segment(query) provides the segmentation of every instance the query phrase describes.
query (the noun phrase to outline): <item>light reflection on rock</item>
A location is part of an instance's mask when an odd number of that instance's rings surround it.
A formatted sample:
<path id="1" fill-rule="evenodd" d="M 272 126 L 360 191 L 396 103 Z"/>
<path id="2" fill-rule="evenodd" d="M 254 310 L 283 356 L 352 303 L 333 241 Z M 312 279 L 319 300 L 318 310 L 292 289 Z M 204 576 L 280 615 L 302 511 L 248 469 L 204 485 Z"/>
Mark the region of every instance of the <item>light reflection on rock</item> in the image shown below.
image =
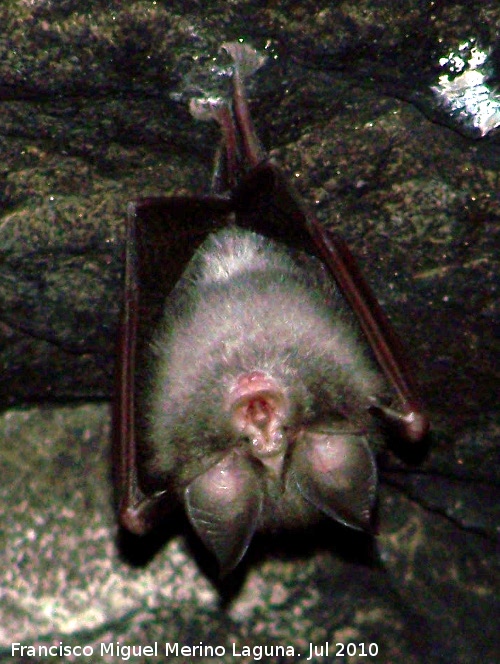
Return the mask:
<path id="1" fill-rule="evenodd" d="M 471 137 L 483 137 L 492 130 L 500 126 L 500 91 L 494 87 L 493 81 L 494 73 L 491 55 L 491 49 L 482 49 L 476 45 L 474 40 L 469 40 L 461 44 L 456 51 L 450 51 L 447 56 L 440 58 L 439 63 L 444 71 L 439 77 L 437 85 L 432 85 L 431 89 L 438 105 L 460 126 L 461 132 Z"/>

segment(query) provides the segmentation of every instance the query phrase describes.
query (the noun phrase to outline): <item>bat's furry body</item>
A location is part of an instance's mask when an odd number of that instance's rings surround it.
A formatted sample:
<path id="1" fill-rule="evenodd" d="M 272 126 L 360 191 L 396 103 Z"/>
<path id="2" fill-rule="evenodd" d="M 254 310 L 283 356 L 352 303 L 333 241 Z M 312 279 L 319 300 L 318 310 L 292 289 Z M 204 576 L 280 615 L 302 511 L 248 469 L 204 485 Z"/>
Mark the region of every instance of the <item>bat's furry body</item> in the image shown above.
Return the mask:
<path id="1" fill-rule="evenodd" d="M 267 158 L 254 131 L 242 80 L 261 66 L 265 59 L 247 44 L 236 42 L 222 45 L 233 61 L 233 92 L 231 104 L 222 99 L 191 100 L 190 109 L 197 118 L 217 120 L 222 137 L 210 195 L 145 198 L 129 204 L 124 312 L 119 351 L 119 378 L 115 410 L 120 521 L 129 531 L 142 535 L 157 525 L 176 504 L 182 504 L 195 530 L 226 572 L 239 563 L 256 531 L 299 527 L 318 521 L 323 514 L 354 528 L 368 529 L 377 483 L 375 458 L 379 437 L 377 422 L 382 421 L 387 429 L 411 445 L 420 444 L 429 428 L 398 338 L 342 239 L 325 229 L 306 210 L 275 164 Z"/>
<path id="2" fill-rule="evenodd" d="M 164 319 L 155 342 L 150 368 L 152 375 L 149 396 L 149 438 L 153 449 L 152 471 L 164 478 L 181 499 L 189 484 L 233 451 L 245 458 L 251 458 L 263 501 L 254 525 L 256 530 L 302 525 L 319 517 L 320 512 L 301 496 L 288 472 L 296 438 L 305 430 L 342 432 L 347 429 L 359 436 L 373 426 L 368 411 L 371 397 L 383 390 L 379 375 L 373 366 L 365 345 L 360 343 L 341 296 L 318 260 L 302 255 L 295 258 L 279 245 L 251 232 L 235 229 L 227 229 L 209 237 L 199 250 L 167 302 Z M 252 438 L 234 428 L 230 410 L 231 393 L 241 376 L 261 372 L 274 381 L 287 404 L 281 425 L 283 472 L 277 473 L 253 453 Z"/>

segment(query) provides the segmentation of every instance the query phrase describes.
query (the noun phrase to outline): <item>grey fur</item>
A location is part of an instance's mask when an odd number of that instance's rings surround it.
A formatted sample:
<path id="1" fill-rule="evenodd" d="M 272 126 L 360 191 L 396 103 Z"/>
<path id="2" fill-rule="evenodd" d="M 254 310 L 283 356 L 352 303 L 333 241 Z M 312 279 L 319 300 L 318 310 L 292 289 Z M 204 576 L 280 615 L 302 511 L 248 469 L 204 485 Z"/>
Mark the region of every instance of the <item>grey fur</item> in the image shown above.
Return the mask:
<path id="1" fill-rule="evenodd" d="M 164 320 L 154 343 L 148 399 L 149 404 L 148 435 L 152 449 L 152 472 L 167 477 L 180 500 L 188 484 L 236 448 L 244 450 L 251 444 L 233 432 L 225 406 L 231 386 L 241 374 L 259 370 L 273 377 L 283 389 L 291 406 L 284 430 L 292 434 L 305 426 L 334 430 L 348 425 L 353 431 L 366 432 L 372 424 L 367 409 L 372 395 L 380 395 L 384 388 L 364 343 L 360 341 L 350 313 L 320 261 L 302 255 L 294 256 L 285 248 L 253 233 L 236 229 L 227 229 L 209 237 L 199 250 L 166 304 Z M 264 481 L 264 507 L 257 529 L 293 524 L 295 517 L 302 523 L 310 520 L 313 509 L 288 485 L 267 477 Z"/>

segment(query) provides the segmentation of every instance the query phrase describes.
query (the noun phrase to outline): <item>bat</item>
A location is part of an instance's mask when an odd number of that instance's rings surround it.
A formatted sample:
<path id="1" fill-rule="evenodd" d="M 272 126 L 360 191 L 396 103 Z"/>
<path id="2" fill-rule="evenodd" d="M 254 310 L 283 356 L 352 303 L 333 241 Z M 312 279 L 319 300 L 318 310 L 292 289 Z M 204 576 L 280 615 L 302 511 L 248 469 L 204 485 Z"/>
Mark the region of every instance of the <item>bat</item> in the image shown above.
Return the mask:
<path id="1" fill-rule="evenodd" d="M 422 442 L 429 427 L 399 340 L 343 241 L 322 227 L 307 210 L 278 167 L 266 156 L 255 134 L 244 89 L 244 79 L 263 63 L 259 53 L 245 44 L 234 43 L 223 45 L 233 60 L 233 100 L 192 101 L 191 109 L 196 118 L 217 120 L 222 138 L 209 195 L 145 198 L 129 203 L 126 235 L 125 290 L 118 356 L 117 393 L 114 410 L 115 470 L 121 525 L 138 536 L 151 531 L 177 507 L 182 507 L 199 538 L 215 556 L 222 573 L 229 573 L 241 561 L 255 533 L 300 528 L 329 517 L 351 528 L 368 530 L 377 487 L 376 451 L 383 442 L 384 429 L 411 448 Z"/>

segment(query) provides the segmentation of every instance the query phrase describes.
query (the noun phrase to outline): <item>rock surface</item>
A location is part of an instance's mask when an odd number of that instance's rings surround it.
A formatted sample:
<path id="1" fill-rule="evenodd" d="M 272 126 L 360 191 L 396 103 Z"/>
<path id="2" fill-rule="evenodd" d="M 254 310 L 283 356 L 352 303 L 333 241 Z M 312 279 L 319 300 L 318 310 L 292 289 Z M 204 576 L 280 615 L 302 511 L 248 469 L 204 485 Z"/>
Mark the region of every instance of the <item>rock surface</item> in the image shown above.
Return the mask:
<path id="1" fill-rule="evenodd" d="M 120 661 L 118 653 L 101 655 L 101 644 L 159 646 L 158 656 L 143 652 L 138 662 L 166 661 L 164 644 L 223 646 L 213 661 L 255 661 L 259 646 L 293 646 L 295 659 L 275 652 L 266 662 L 305 660 L 311 642 L 318 650 L 328 642 L 332 658 L 336 643 L 356 644 L 345 661 L 366 663 L 359 644 L 377 643 L 380 663 L 492 662 L 498 658 L 498 439 L 498 348 L 494 328 L 498 321 L 498 258 L 500 143 L 496 133 L 474 141 L 450 127 L 432 122 L 410 101 L 426 97 L 416 74 L 431 70 L 440 52 L 473 37 L 493 45 L 500 26 L 498 2 L 443 2 L 428 11 L 418 2 L 299 3 L 222 2 L 63 2 L 11 0 L 0 9 L 0 151 L 0 354 L 1 451 L 0 662 L 44 661 L 43 657 L 12 654 L 12 644 L 90 646 L 94 654 L 66 656 L 66 661 Z M 180 517 L 166 534 L 140 541 L 116 535 L 109 466 L 109 401 L 112 394 L 114 342 L 119 310 L 126 203 L 137 196 L 207 191 L 217 128 L 191 120 L 185 101 L 192 92 L 206 85 L 202 75 L 222 42 L 242 37 L 270 54 L 269 63 L 251 81 L 251 102 L 257 131 L 320 220 L 344 235 L 415 360 L 433 426 L 431 453 L 421 466 L 407 467 L 388 453 L 382 456 L 377 538 L 373 545 L 341 528 L 329 526 L 316 535 L 257 541 L 242 569 L 223 586 L 212 579 L 210 563 Z M 186 661 L 181 651 L 167 661 Z"/>

